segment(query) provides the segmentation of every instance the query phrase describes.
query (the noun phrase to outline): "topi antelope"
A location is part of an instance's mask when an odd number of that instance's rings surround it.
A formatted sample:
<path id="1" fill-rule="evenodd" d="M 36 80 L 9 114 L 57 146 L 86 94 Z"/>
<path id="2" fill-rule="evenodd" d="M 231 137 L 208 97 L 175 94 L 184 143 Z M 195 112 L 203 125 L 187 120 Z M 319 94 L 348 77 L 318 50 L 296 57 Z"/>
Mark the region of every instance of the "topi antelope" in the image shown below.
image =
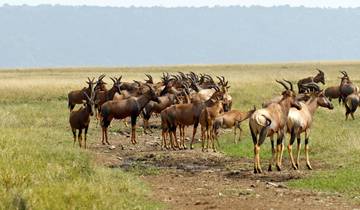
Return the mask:
<path id="1" fill-rule="evenodd" d="M 255 111 L 251 116 L 249 120 L 249 124 L 252 137 L 254 145 L 254 173 L 261 173 L 262 171 L 260 164 L 260 147 L 264 141 L 267 136 L 270 137 L 272 149 L 272 158 L 269 167 L 269 171 L 271 171 L 271 166 L 275 156 L 275 150 L 273 136 L 277 132 L 277 142 L 276 163 L 277 169 L 281 171 L 281 163 L 280 154 L 282 149 L 282 145 L 285 132 L 286 120 L 291 106 L 301 110 L 301 105 L 296 99 L 296 95 L 290 82 L 287 82 L 291 85 L 289 89 L 283 81 L 276 81 L 279 83 L 286 89 L 282 93 L 282 99 L 277 103 L 271 103 L 265 108 L 260 109 Z"/>
<path id="2" fill-rule="evenodd" d="M 302 85 L 314 82 L 315 83 L 319 83 L 319 82 L 323 84 L 324 86 L 325 82 L 325 76 L 323 71 L 319 69 L 316 70 L 318 70 L 318 74 L 314 77 L 309 77 L 299 80 L 297 84 L 298 86 L 298 92 L 301 93 L 305 93 L 305 92 L 307 89 Z"/>
<path id="3" fill-rule="evenodd" d="M 87 133 L 90 121 L 90 116 L 93 116 L 93 108 L 94 104 L 93 99 L 92 99 L 88 96 L 86 92 L 84 92 L 84 96 L 86 99 L 85 106 L 80 108 L 80 109 L 75 111 L 71 111 L 69 119 L 69 121 L 73 135 L 74 139 L 74 144 L 75 146 L 76 138 L 76 130 L 79 130 L 78 136 L 79 146 L 82 147 L 82 129 L 85 129 L 84 142 L 84 146 L 85 150 L 86 148 Z"/>
<path id="4" fill-rule="evenodd" d="M 323 91 L 319 91 L 314 93 L 313 93 L 309 100 L 305 102 L 301 102 L 301 110 L 294 108 L 290 108 L 290 110 L 287 119 L 287 132 L 291 135 L 289 144 L 288 145 L 288 150 L 292 165 L 296 171 L 299 167 L 299 159 L 301 143 L 301 134 L 304 133 L 305 135 L 305 146 L 306 164 L 309 170 L 313 169 L 310 164 L 308 151 L 309 149 L 308 142 L 309 144 L 309 136 L 314 114 L 319 106 L 324 107 L 329 109 L 333 109 L 333 105 L 325 95 Z M 297 158 L 295 163 L 292 152 L 292 146 L 295 140 L 295 136 L 297 139 Z"/>
<path id="5" fill-rule="evenodd" d="M 88 86 L 87 88 L 84 87 L 83 89 L 79 90 L 72 91 L 68 93 L 68 108 L 72 111 L 76 104 L 81 104 L 87 99 L 84 94 L 85 92 L 88 96 L 92 97 L 93 93 L 93 85 L 95 84 L 94 81 L 95 78 L 91 79 L 88 76 L 88 81 L 85 82 L 89 85 Z"/>
<path id="6" fill-rule="evenodd" d="M 123 119 L 127 117 L 131 117 L 131 124 L 132 128 L 131 137 L 131 142 L 136 145 L 136 140 L 135 131 L 137 118 L 142 110 L 146 105 L 150 101 L 160 102 L 154 91 L 152 87 L 147 84 L 143 85 L 149 88 L 145 91 L 144 89 L 142 95 L 138 97 L 130 97 L 130 98 L 118 101 L 119 100 L 113 100 L 105 102 L 101 107 L 101 113 L 102 139 L 102 144 L 105 144 L 105 142 L 110 145 L 108 141 L 108 134 L 107 129 L 113 119 Z"/>

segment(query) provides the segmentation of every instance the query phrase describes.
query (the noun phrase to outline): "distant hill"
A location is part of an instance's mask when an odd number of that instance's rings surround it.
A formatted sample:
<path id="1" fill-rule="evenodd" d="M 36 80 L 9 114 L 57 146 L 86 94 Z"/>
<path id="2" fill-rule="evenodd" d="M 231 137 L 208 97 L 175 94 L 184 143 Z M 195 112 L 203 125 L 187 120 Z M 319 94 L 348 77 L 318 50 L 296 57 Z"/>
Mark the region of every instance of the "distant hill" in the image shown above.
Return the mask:
<path id="1" fill-rule="evenodd" d="M 128 8 L 49 6 L 44 5 L 35 7 L 25 6 L 8 6 L 0 7 L 0 67 L 37 67 L 60 66 L 98 66 L 180 64 L 274 62 L 283 61 L 360 59 L 360 9 L 313 9 L 301 7 L 293 8 L 285 6 L 269 8 L 261 7 L 173 8 Z"/>

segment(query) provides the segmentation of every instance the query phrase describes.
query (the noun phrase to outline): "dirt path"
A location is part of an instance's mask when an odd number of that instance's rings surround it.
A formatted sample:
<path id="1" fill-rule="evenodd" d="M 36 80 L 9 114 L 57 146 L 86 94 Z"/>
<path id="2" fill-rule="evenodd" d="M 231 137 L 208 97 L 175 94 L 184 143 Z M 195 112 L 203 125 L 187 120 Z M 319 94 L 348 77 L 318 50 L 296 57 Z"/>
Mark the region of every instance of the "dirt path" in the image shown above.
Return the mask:
<path id="1" fill-rule="evenodd" d="M 90 148 L 95 152 L 97 163 L 110 167 L 139 172 L 141 178 L 150 185 L 153 197 L 162 202 L 170 209 L 295 209 L 355 209 L 360 207 L 347 201 L 342 195 L 290 189 L 286 186 L 286 182 L 292 179 L 304 178 L 309 172 L 305 170 L 296 171 L 286 170 L 279 172 L 264 173 L 258 176 L 252 173 L 252 158 L 229 158 L 220 153 L 203 152 L 199 149 L 178 151 L 168 151 L 160 149 L 160 141 L 158 131 L 152 135 L 138 135 L 138 145 L 131 145 L 129 137 L 116 133 L 110 133 L 110 142 L 117 147 L 112 150 L 98 143 L 92 144 Z M 124 145 L 124 150 L 121 150 L 120 144 Z M 289 169 L 291 166 L 283 166 Z"/>

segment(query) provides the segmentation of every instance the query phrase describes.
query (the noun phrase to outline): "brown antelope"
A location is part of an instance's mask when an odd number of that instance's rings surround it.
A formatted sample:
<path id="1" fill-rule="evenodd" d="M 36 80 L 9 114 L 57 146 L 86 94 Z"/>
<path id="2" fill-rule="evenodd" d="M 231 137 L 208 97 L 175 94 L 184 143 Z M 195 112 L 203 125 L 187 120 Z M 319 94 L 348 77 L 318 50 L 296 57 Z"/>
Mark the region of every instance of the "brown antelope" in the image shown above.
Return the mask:
<path id="1" fill-rule="evenodd" d="M 108 84 L 103 81 L 103 80 L 105 76 L 105 74 L 101 74 L 103 75 L 100 75 L 96 83 L 95 82 L 94 92 L 99 91 L 103 91 L 107 90 L 106 88 L 106 84 Z"/>
<path id="2" fill-rule="evenodd" d="M 302 86 L 305 84 L 312 83 L 310 82 L 319 83 L 319 82 L 322 83 L 324 86 L 325 82 L 325 76 L 323 71 L 319 69 L 316 70 L 318 70 L 318 74 L 314 77 L 309 77 L 299 80 L 297 84 L 298 86 L 298 92 L 300 93 L 304 93 L 306 90 L 306 88 Z"/>
<path id="3" fill-rule="evenodd" d="M 301 141 L 300 135 L 305 132 L 305 146 L 306 164 L 309 170 L 313 169 L 310 164 L 308 151 L 309 149 L 308 145 L 309 141 L 309 137 L 314 114 L 319 106 L 324 107 L 329 109 L 333 109 L 333 105 L 325 95 L 323 91 L 318 91 L 312 95 L 310 99 L 304 103 L 305 102 L 300 102 L 302 108 L 299 110 L 295 108 L 290 108 L 290 110 L 287 119 L 287 132 L 291 134 L 290 141 L 288 145 L 288 150 L 292 165 L 296 171 L 299 167 L 299 157 L 300 153 Z M 295 163 L 292 152 L 292 146 L 294 142 L 296 136 L 297 140 L 297 158 Z"/>
<path id="4" fill-rule="evenodd" d="M 282 145 L 285 132 L 286 121 L 290 107 L 294 107 L 300 110 L 302 105 L 296 100 L 296 95 L 290 82 L 290 88 L 286 86 L 286 84 L 280 81 L 276 81 L 284 86 L 285 90 L 282 93 L 283 98 L 277 103 L 273 103 L 264 108 L 257 110 L 253 113 L 249 119 L 249 124 L 252 137 L 254 145 L 254 173 L 261 173 L 262 171 L 260 164 L 260 147 L 264 141 L 267 136 L 270 137 L 272 149 L 272 158 L 269 167 L 269 171 L 271 171 L 272 162 L 274 161 L 275 154 L 275 150 L 273 136 L 277 132 L 276 163 L 277 169 L 281 171 L 281 163 L 280 154 L 282 149 Z"/>
<path id="5" fill-rule="evenodd" d="M 121 76 L 118 78 L 111 78 L 112 82 L 113 80 L 113 85 L 111 89 L 102 91 L 97 91 L 95 95 L 95 108 L 96 108 L 98 113 L 99 113 L 102 105 L 107 101 L 112 100 L 114 96 L 116 93 L 120 93 L 120 88 L 122 85 L 121 78 L 123 77 Z"/>
<path id="6" fill-rule="evenodd" d="M 108 101 L 104 103 L 101 107 L 101 115 L 102 137 L 102 143 L 105 144 L 105 142 L 110 145 L 108 140 L 107 129 L 113 119 L 123 119 L 127 117 L 131 117 L 131 124 L 132 128 L 131 137 L 131 142 L 136 145 L 136 138 L 135 134 L 136 124 L 137 118 L 142 110 L 146 105 L 150 101 L 160 102 L 159 101 L 152 87 L 147 84 L 144 85 L 149 88 L 145 91 L 144 89 L 142 95 L 138 97 L 130 97 L 129 99 L 119 100 L 121 101 L 114 100 Z"/>
<path id="7" fill-rule="evenodd" d="M 193 145 L 195 138 L 195 136 L 199 122 L 200 115 L 203 109 L 210 106 L 214 105 L 216 101 L 223 99 L 223 92 L 215 92 L 211 97 L 211 98 L 204 102 L 196 101 L 192 103 L 188 104 L 177 104 L 173 105 L 162 111 L 161 115 L 162 119 L 162 125 L 167 124 L 166 126 L 163 126 L 164 130 L 168 130 L 170 138 L 170 141 L 175 141 L 177 144 L 176 131 L 177 126 L 179 126 L 180 134 L 180 149 L 186 149 L 185 142 L 184 144 L 185 138 L 185 126 L 193 125 L 193 130 L 192 139 L 190 144 L 190 148 L 193 149 Z M 166 142 L 166 139 L 162 141 Z M 162 135 L 165 136 L 167 135 Z"/>
<path id="8" fill-rule="evenodd" d="M 207 139 L 207 144 L 206 149 L 210 148 L 209 147 L 209 141 L 211 141 L 213 151 L 216 152 L 214 144 L 213 128 L 213 123 L 216 117 L 223 113 L 224 111 L 223 107 L 223 103 L 221 100 L 217 100 L 212 106 L 206 107 L 202 110 L 199 121 L 201 126 L 201 133 L 202 147 L 202 151 L 205 151 L 205 139 Z"/>
<path id="9" fill-rule="evenodd" d="M 326 88 L 324 91 L 325 96 L 328 98 L 329 98 L 330 102 L 333 98 L 334 99 L 338 98 L 339 99 L 339 103 L 341 102 L 340 93 L 340 87 L 338 86 L 333 86 Z"/>
<path id="10" fill-rule="evenodd" d="M 73 135 L 74 139 L 74 144 L 75 146 L 76 138 L 76 130 L 79 130 L 78 135 L 79 146 L 82 147 L 82 130 L 85 129 L 84 142 L 84 146 L 85 150 L 86 148 L 87 133 L 90 121 L 90 116 L 93 116 L 93 107 L 94 103 L 92 99 L 88 96 L 86 92 L 83 93 L 86 99 L 85 106 L 80 108 L 80 109 L 75 111 L 75 110 L 71 111 L 69 119 L 69 121 Z"/>
<path id="11" fill-rule="evenodd" d="M 342 79 L 341 77 L 340 87 L 339 85 L 340 93 L 340 97 L 342 102 L 345 102 L 345 98 L 349 95 L 353 93 L 359 92 L 359 87 L 353 84 L 353 83 L 350 79 L 346 71 L 340 71 L 343 75 Z"/>
<path id="12" fill-rule="evenodd" d="M 217 84 L 221 87 L 221 91 L 224 93 L 225 105 L 224 103 L 225 111 L 226 112 L 228 111 L 231 110 L 232 104 L 232 98 L 228 91 L 230 87 L 229 85 L 228 87 L 228 81 L 225 81 L 225 77 L 223 76 L 219 77 L 217 76 L 218 80 L 219 78 L 219 83 Z"/>
<path id="13" fill-rule="evenodd" d="M 355 117 L 354 119 L 354 113 L 357 109 L 357 108 L 360 104 L 360 102 L 359 93 L 352 93 L 345 98 L 345 102 L 344 102 L 346 110 L 345 116 L 346 116 L 345 120 L 349 119 L 348 118 L 349 113 L 354 121 Z"/>
<path id="14" fill-rule="evenodd" d="M 85 93 L 91 97 L 92 97 L 93 93 L 93 85 L 95 84 L 94 81 L 95 78 L 91 79 L 88 76 L 88 81 L 85 82 L 89 85 L 88 86 L 87 89 L 85 86 L 83 89 L 79 90 L 72 91 L 68 93 L 68 108 L 72 111 L 76 104 L 82 104 L 86 99 L 85 95 L 83 94 Z"/>
<path id="15" fill-rule="evenodd" d="M 240 126 L 242 122 L 249 118 L 256 110 L 256 109 L 255 105 L 253 109 L 246 112 L 244 112 L 237 110 L 232 110 L 224 113 L 216 118 L 213 125 L 213 136 L 214 134 L 216 140 L 218 139 L 219 129 L 222 128 L 234 128 L 234 141 L 235 145 L 237 143 L 236 136 L 236 130 L 239 129 L 239 136 L 238 141 L 240 141 L 242 130 Z"/>
<path id="16" fill-rule="evenodd" d="M 179 100 L 175 94 L 171 93 L 166 93 L 168 89 L 172 88 L 169 86 L 167 86 L 162 92 L 162 96 L 158 97 L 158 98 L 160 102 L 159 103 L 152 101 L 149 102 L 144 108 L 142 112 L 144 129 L 145 134 L 148 129 L 151 133 L 152 132 L 150 128 L 149 127 L 149 120 L 152 114 L 153 113 L 160 114 L 162 110 L 174 104 L 179 101 Z"/>

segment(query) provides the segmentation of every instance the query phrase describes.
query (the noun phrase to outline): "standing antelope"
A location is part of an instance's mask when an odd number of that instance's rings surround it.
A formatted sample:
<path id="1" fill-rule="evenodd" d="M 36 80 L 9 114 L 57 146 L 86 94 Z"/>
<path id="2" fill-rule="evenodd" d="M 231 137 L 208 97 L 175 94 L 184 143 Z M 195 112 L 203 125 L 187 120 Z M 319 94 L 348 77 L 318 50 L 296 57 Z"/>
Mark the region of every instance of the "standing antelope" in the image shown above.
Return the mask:
<path id="1" fill-rule="evenodd" d="M 343 75 L 342 79 L 341 77 L 340 87 L 339 85 L 340 93 L 340 98 L 342 102 L 345 102 L 345 98 L 349 95 L 353 93 L 359 92 L 359 87 L 354 84 L 353 83 L 348 75 L 346 71 L 340 71 Z"/>
<path id="2" fill-rule="evenodd" d="M 325 76 L 323 71 L 319 69 L 316 70 L 318 70 L 318 74 L 314 77 L 309 77 L 299 80 L 297 84 L 298 86 L 298 92 L 300 93 L 304 93 L 306 89 L 306 88 L 303 87 L 304 84 L 307 84 L 312 82 L 317 83 L 321 82 L 319 83 L 325 84 Z"/>
<path id="3" fill-rule="evenodd" d="M 75 111 L 71 111 L 69 119 L 69 121 L 73 135 L 74 139 L 74 144 L 75 146 L 76 138 L 76 130 L 79 130 L 78 136 L 79 146 L 82 147 L 82 129 L 85 129 L 84 142 L 84 146 L 85 150 L 86 148 L 87 133 L 90 121 L 90 116 L 93 116 L 93 106 L 94 104 L 93 99 L 88 96 L 86 92 L 83 92 L 84 96 L 86 100 L 85 106 L 80 108 L 80 109 Z"/>
<path id="4" fill-rule="evenodd" d="M 113 100 L 105 102 L 101 107 L 101 115 L 102 137 L 102 144 L 105 144 L 105 142 L 110 145 L 108 141 L 108 134 L 107 129 L 113 119 L 123 119 L 130 116 L 131 118 L 131 124 L 132 128 L 131 137 L 131 142 L 136 145 L 136 138 L 135 134 L 136 124 L 137 118 L 142 110 L 146 105 L 150 101 L 160 102 L 156 95 L 152 87 L 147 84 L 144 85 L 149 88 L 145 92 L 144 89 L 142 95 L 138 97 L 131 97 L 127 99 L 121 100 Z"/>
<path id="5" fill-rule="evenodd" d="M 207 139 L 207 144 L 206 148 L 208 149 L 209 147 L 209 141 L 211 141 L 213 151 L 215 152 L 214 140 L 213 131 L 213 124 L 216 117 L 224 112 L 223 106 L 223 102 L 221 100 L 217 100 L 212 106 L 206 107 L 202 110 L 199 121 L 201 126 L 201 133 L 202 147 L 202 151 L 205 151 L 205 139 Z"/>
<path id="6" fill-rule="evenodd" d="M 345 102 L 344 102 L 346 110 L 345 117 L 346 115 L 346 121 L 348 118 L 349 113 L 354 121 L 355 118 L 354 117 L 354 112 L 358 109 L 356 108 L 360 105 L 360 101 L 359 94 L 357 93 L 352 93 L 345 98 Z"/>
<path id="7" fill-rule="evenodd" d="M 112 82 L 113 80 L 113 85 L 111 89 L 110 90 L 98 91 L 96 92 L 95 97 L 95 107 L 97 111 L 97 113 L 99 113 L 102 105 L 107 101 L 112 100 L 114 96 L 116 93 L 120 93 L 121 90 L 120 89 L 122 85 L 121 78 L 123 77 L 121 76 L 118 78 L 113 78 L 111 77 Z M 97 115 L 98 117 L 98 114 Z"/>
<path id="8" fill-rule="evenodd" d="M 228 112 L 223 113 L 223 114 L 218 116 L 215 120 L 213 126 L 213 136 L 214 134 L 216 140 L 218 139 L 219 129 L 222 128 L 234 128 L 234 141 L 235 145 L 237 143 L 236 136 L 236 130 L 239 129 L 239 136 L 238 141 L 240 141 L 242 130 L 240 126 L 242 122 L 249 118 L 256 110 L 256 109 L 255 105 L 253 109 L 246 112 L 242 112 L 238 110 L 232 110 Z"/>
<path id="9" fill-rule="evenodd" d="M 288 150 L 292 165 L 296 171 L 299 167 L 299 159 L 301 143 L 301 136 L 300 138 L 301 133 L 305 133 L 305 146 L 306 164 L 309 170 L 313 169 L 310 164 L 308 150 L 309 137 L 314 114 L 319 106 L 324 107 L 329 109 L 333 109 L 333 105 L 325 95 L 323 91 L 318 91 L 312 95 L 310 99 L 304 103 L 300 101 L 302 109 L 300 110 L 291 107 L 287 119 L 287 132 L 291 134 L 290 141 L 288 145 Z M 296 136 L 297 140 L 297 158 L 295 163 L 292 152 L 292 146 L 294 142 Z"/>
<path id="10" fill-rule="evenodd" d="M 281 170 L 281 161 L 280 154 L 282 149 L 283 137 L 284 139 L 286 120 L 291 106 L 300 110 L 302 105 L 295 99 L 296 95 L 294 91 L 291 83 L 287 81 L 290 85 L 290 88 L 286 86 L 286 84 L 280 81 L 276 81 L 279 83 L 286 89 L 282 93 L 282 99 L 277 103 L 271 103 L 265 108 L 260 109 L 255 111 L 251 116 L 249 120 L 249 124 L 252 137 L 254 145 L 254 173 L 261 173 L 262 171 L 260 164 L 260 147 L 263 142 L 267 136 L 270 137 L 272 150 L 272 156 L 271 161 L 269 165 L 269 171 L 271 171 L 271 167 L 274 160 L 275 154 L 275 150 L 273 136 L 277 132 L 276 165 L 278 170 Z"/>
<path id="11" fill-rule="evenodd" d="M 91 80 L 88 76 L 88 81 L 85 82 L 89 85 L 88 86 L 87 89 L 85 86 L 83 89 L 79 90 L 72 91 L 68 93 L 68 108 L 72 111 L 76 104 L 82 104 L 85 99 L 86 101 L 86 98 L 84 94 L 85 92 L 88 96 L 92 97 L 93 93 L 93 85 L 95 84 L 94 81 L 95 77 Z"/>

